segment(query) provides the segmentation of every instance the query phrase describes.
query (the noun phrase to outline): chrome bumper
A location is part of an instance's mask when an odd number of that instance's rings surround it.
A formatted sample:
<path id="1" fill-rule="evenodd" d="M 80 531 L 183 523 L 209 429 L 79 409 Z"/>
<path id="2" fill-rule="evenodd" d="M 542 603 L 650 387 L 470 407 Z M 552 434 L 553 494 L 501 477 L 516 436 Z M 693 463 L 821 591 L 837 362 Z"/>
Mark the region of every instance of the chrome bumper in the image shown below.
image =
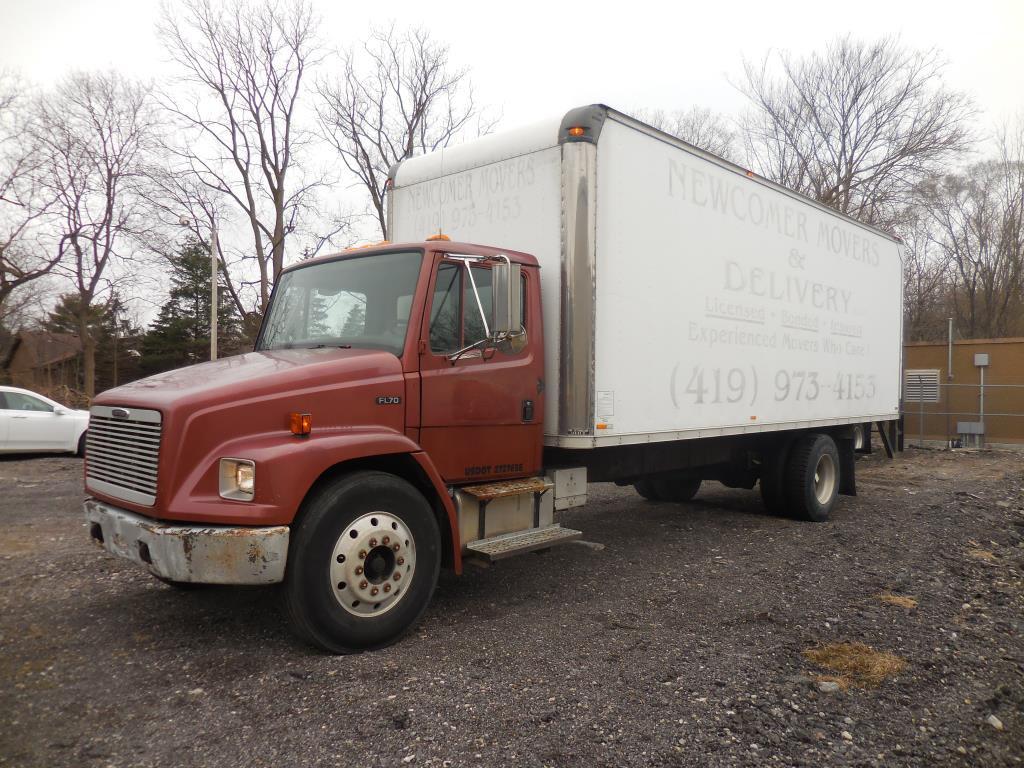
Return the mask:
<path id="1" fill-rule="evenodd" d="M 192 526 L 161 523 L 89 498 L 84 503 L 85 516 L 90 526 L 90 535 L 110 553 L 147 567 L 153 574 L 166 579 L 182 582 L 247 585 L 276 583 L 283 581 L 289 541 L 289 528 L 285 526 L 264 527 Z"/>

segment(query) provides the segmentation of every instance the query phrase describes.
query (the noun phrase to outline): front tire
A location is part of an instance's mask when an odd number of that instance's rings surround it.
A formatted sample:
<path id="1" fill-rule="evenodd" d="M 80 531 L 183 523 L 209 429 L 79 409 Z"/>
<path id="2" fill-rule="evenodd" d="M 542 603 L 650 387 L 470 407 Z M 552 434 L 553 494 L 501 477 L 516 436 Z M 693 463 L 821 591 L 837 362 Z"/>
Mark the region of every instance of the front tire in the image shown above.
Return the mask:
<path id="1" fill-rule="evenodd" d="M 285 604 L 294 629 L 307 641 L 330 653 L 353 653 L 385 646 L 396 641 L 415 624 L 427 607 L 437 582 L 441 558 L 441 540 L 436 519 L 426 499 L 409 483 L 388 473 L 369 471 L 341 476 L 320 489 L 305 503 L 301 520 L 292 532 L 285 583 Z"/>
<path id="2" fill-rule="evenodd" d="M 80 457 L 84 457 L 86 452 L 86 447 L 88 431 L 87 429 L 80 437 L 77 445 L 76 456 Z"/>

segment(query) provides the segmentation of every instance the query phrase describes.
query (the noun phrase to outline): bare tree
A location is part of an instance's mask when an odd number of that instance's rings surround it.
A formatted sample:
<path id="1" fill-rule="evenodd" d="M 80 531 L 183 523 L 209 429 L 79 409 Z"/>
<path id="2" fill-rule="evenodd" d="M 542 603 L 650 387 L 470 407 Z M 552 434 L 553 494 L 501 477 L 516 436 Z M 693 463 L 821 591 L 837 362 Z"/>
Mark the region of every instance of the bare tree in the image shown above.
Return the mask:
<path id="1" fill-rule="evenodd" d="M 921 204 L 902 214 L 900 231 L 903 242 L 904 333 L 905 341 L 929 341 L 945 338 L 950 296 L 949 285 L 949 256 L 939 240 L 941 236 L 928 209 Z"/>
<path id="2" fill-rule="evenodd" d="M 43 155 L 31 129 L 31 111 L 26 86 L 20 78 L 10 73 L 0 72 L 0 324 L 7 315 L 5 306 L 12 294 L 49 273 L 59 261 L 60 253 L 44 251 L 36 237 L 38 225 L 52 208 L 54 197 L 41 188 L 40 169 Z"/>
<path id="3" fill-rule="evenodd" d="M 1024 129 L 1001 138 L 999 159 L 972 165 L 965 173 L 943 177 L 929 186 L 930 201 L 928 209 L 938 233 L 937 241 L 948 261 L 951 296 L 958 327 L 964 336 L 994 338 L 1024 332 Z"/>
<path id="4" fill-rule="evenodd" d="M 161 99 L 181 131 L 166 144 L 175 161 L 172 174 L 191 173 L 202 186 L 231 202 L 251 233 L 251 248 L 244 251 L 232 286 L 233 298 L 249 321 L 266 309 L 272 284 L 284 266 L 286 239 L 296 229 L 320 180 L 302 174 L 299 159 L 312 136 L 303 129 L 300 111 L 307 72 L 321 60 L 315 34 L 317 20 L 307 0 L 229 0 L 221 5 L 209 0 L 185 0 L 179 4 L 164 6 L 158 33 L 181 73 L 176 82 L 183 87 Z M 255 265 L 256 306 L 243 306 L 247 270 Z"/>
<path id="5" fill-rule="evenodd" d="M 343 52 L 341 72 L 335 80 L 319 82 L 318 89 L 322 100 L 318 110 L 323 136 L 337 151 L 346 166 L 367 190 L 382 236 L 386 237 L 385 196 L 389 170 L 397 161 L 446 146 L 476 121 L 477 133 L 487 133 L 495 122 L 483 117 L 475 104 L 467 70 L 451 66 L 448 47 L 432 39 L 428 31 L 418 27 L 400 31 L 393 27 L 373 31 L 368 42 L 359 50 L 352 48 Z"/>
<path id="6" fill-rule="evenodd" d="M 68 76 L 53 92 L 42 97 L 37 104 L 34 136 L 42 150 L 41 184 L 54 198 L 54 253 L 59 260 L 58 272 L 72 283 L 82 346 L 85 395 L 90 398 L 94 395 L 96 342 L 92 323 L 98 302 L 113 301 L 116 279 L 114 263 L 129 257 L 133 236 L 144 224 L 139 192 L 140 172 L 153 127 L 147 89 L 112 71 L 108 73 L 78 73 Z"/>
<path id="7" fill-rule="evenodd" d="M 737 135 L 727 118 L 705 107 L 693 106 L 688 109 L 669 112 L 659 110 L 639 109 L 632 113 L 634 117 L 658 129 L 714 154 L 727 159 L 735 159 Z"/>
<path id="8" fill-rule="evenodd" d="M 967 96 L 942 86 L 943 61 L 936 51 L 912 52 L 891 36 L 868 44 L 844 36 L 828 44 L 823 52 L 797 59 L 786 53 L 769 54 L 758 64 L 746 62 L 740 90 L 750 99 L 751 108 L 741 121 L 748 164 L 761 174 L 864 221 L 889 225 L 907 201 L 907 194 L 918 182 L 944 172 L 953 156 L 967 147 L 970 139 L 968 124 L 975 112 Z"/>

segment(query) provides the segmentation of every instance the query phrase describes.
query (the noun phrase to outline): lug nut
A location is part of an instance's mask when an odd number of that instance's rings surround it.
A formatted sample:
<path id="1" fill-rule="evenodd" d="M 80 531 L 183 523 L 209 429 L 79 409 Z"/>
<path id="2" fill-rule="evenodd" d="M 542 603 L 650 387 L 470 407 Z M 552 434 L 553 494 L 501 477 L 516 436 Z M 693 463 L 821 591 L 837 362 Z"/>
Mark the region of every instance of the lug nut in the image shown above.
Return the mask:
<path id="1" fill-rule="evenodd" d="M 366 550 L 360 550 L 359 555 L 358 555 L 360 559 L 365 559 L 367 555 L 367 554 Z"/>
<path id="2" fill-rule="evenodd" d="M 366 589 L 368 586 L 368 582 L 364 580 L 360 582 L 360 589 Z"/>
<path id="3" fill-rule="evenodd" d="M 376 547 L 378 542 L 376 538 L 371 538 L 369 541 L 369 545 L 371 548 Z"/>
<path id="4" fill-rule="evenodd" d="M 390 542 L 390 537 L 385 535 L 382 539 L 382 544 L 387 546 Z"/>
<path id="5" fill-rule="evenodd" d="M 398 565 L 404 565 L 405 561 L 403 557 L 399 557 L 396 561 Z"/>
<path id="6" fill-rule="evenodd" d="M 387 593 L 391 591 L 391 585 L 389 584 L 384 584 L 383 589 L 384 592 Z"/>
<path id="7" fill-rule="evenodd" d="M 394 580 L 396 581 L 400 580 L 401 576 L 401 574 L 397 572 L 396 572 L 393 577 Z"/>
<path id="8" fill-rule="evenodd" d="M 363 567 L 361 566 L 357 566 L 355 570 L 356 575 L 362 575 L 363 571 Z"/>
<path id="9" fill-rule="evenodd" d="M 371 595 L 375 595 L 374 596 L 378 594 L 379 590 L 377 587 L 373 587 L 371 590 Z"/>
<path id="10" fill-rule="evenodd" d="M 397 543 L 393 545 L 392 548 L 395 552 L 399 551 L 400 547 L 401 546 Z"/>

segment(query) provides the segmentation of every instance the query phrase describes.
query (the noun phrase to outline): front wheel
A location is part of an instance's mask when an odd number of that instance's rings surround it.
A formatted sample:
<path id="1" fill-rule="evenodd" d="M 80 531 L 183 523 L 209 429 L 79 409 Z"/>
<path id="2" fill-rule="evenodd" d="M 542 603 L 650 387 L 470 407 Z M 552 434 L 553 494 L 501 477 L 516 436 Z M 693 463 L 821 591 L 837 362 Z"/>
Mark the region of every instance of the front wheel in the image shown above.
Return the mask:
<path id="1" fill-rule="evenodd" d="M 86 430 L 80 437 L 77 445 L 76 456 L 80 457 L 84 457 L 86 452 L 86 448 L 88 431 Z"/>
<path id="2" fill-rule="evenodd" d="M 416 623 L 429 603 L 438 578 L 441 556 L 441 542 L 437 522 L 426 499 L 409 483 L 391 474 L 372 471 L 342 476 L 319 490 L 306 504 L 300 522 L 292 533 L 285 584 L 285 601 L 293 626 L 300 636 L 330 653 L 350 653 L 382 647 L 395 641 Z"/>

